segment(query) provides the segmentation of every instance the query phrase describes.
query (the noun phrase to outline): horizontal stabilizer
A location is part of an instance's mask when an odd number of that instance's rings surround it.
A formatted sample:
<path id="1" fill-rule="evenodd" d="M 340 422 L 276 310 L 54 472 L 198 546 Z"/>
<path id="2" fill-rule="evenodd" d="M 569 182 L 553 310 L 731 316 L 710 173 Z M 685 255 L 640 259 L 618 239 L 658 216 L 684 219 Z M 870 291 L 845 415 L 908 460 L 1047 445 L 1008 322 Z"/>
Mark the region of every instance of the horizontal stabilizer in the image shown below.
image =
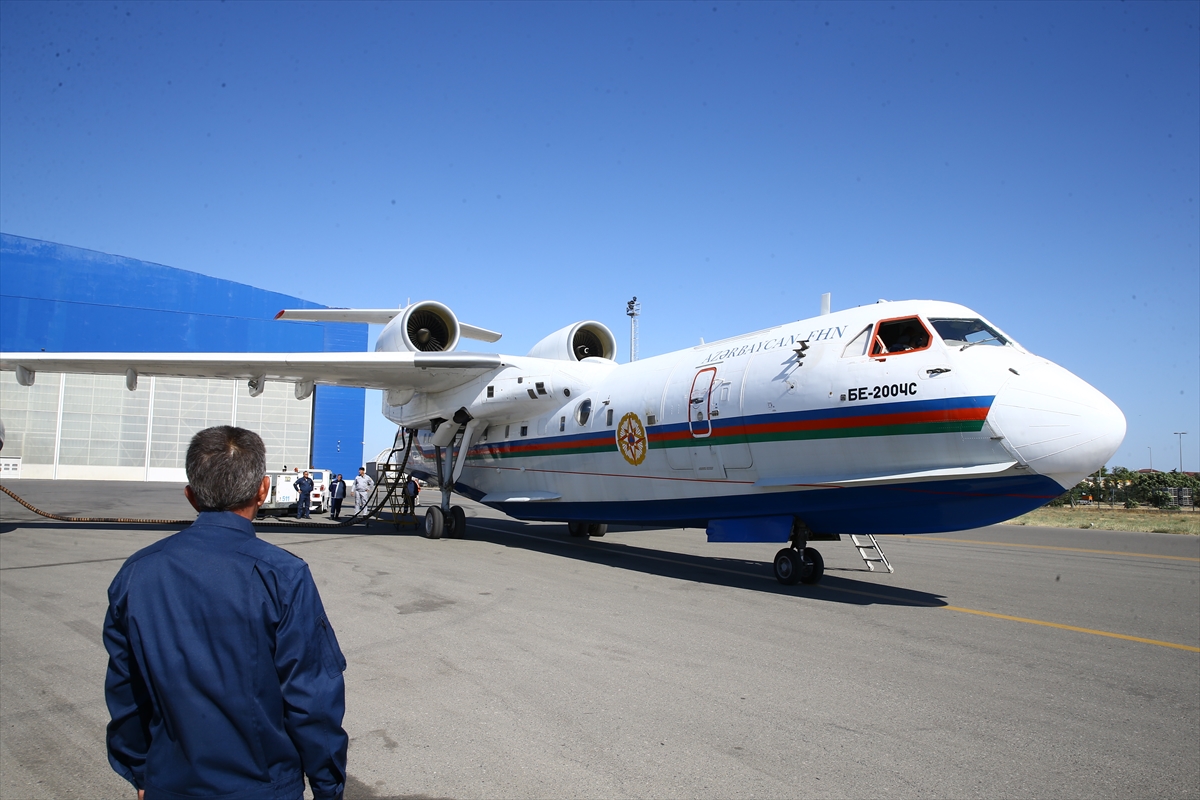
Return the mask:
<path id="1" fill-rule="evenodd" d="M 342 322 L 376 324 L 386 324 L 405 310 L 404 308 L 377 309 L 348 309 L 330 308 L 328 309 L 285 309 L 278 312 L 274 318 L 278 320 L 328 322 Z"/>
<path id="2" fill-rule="evenodd" d="M 327 322 L 342 322 L 376 324 L 386 324 L 406 310 L 405 308 L 371 309 L 284 309 L 277 313 L 276 320 Z M 460 322 L 459 326 L 461 337 L 480 341 L 495 342 L 501 338 L 503 334 Z"/>

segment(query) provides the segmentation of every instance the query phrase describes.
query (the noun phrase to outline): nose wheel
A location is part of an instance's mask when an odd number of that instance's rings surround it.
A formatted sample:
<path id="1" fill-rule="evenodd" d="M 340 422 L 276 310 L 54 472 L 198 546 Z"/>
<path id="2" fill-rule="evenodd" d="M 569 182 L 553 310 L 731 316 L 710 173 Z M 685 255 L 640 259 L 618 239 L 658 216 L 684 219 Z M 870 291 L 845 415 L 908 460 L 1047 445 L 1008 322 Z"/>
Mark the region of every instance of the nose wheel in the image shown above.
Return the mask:
<path id="1" fill-rule="evenodd" d="M 823 556 L 816 549 L 808 547 L 801 549 L 789 547 L 781 550 L 776 554 L 774 562 L 774 570 L 777 580 L 784 585 L 794 585 L 798 583 L 809 584 L 815 584 L 819 582 L 824 572 Z"/>
<path id="2" fill-rule="evenodd" d="M 576 538 L 603 537 L 607 532 L 607 523 L 568 522 L 567 526 L 569 535 Z"/>

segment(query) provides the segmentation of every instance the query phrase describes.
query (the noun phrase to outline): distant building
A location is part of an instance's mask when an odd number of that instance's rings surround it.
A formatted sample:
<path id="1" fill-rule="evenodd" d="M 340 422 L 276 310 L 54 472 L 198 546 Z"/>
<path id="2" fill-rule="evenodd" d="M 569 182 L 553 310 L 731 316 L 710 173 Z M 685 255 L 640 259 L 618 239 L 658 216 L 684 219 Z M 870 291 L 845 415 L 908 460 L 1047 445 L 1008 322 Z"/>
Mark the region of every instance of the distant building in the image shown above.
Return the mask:
<path id="1" fill-rule="evenodd" d="M 291 383 L 269 383 L 261 396 L 251 398 L 243 381 L 144 377 L 132 393 L 125 388 L 124 377 L 38 373 L 34 387 L 19 387 L 12 371 L 0 374 L 0 418 L 5 426 L 4 475 L 25 478 L 184 481 L 184 454 L 193 432 L 216 424 L 235 424 L 255 430 L 265 439 L 270 469 L 287 465 L 313 466 L 353 475 L 362 463 L 365 393 L 363 389 L 320 386 L 306 400 L 296 400 Z M 166 266 L 0 233 L 0 351 L 255 352 L 318 351 L 361 352 L 367 348 L 367 327 L 360 324 L 273 321 L 280 308 L 324 308 L 302 299 Z"/>

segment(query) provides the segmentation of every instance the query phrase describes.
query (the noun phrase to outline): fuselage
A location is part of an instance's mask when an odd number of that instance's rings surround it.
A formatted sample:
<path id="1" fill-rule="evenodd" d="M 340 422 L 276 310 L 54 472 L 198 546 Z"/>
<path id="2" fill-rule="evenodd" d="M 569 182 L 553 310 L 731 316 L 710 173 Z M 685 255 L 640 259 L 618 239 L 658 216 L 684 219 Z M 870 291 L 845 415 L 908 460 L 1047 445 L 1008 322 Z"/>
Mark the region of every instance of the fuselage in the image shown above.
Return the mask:
<path id="1" fill-rule="evenodd" d="M 445 393 L 418 395 L 403 406 L 384 406 L 384 414 L 401 426 L 426 429 L 460 411 L 473 421 L 466 427 L 467 456 L 455 488 L 519 519 L 701 525 L 713 520 L 794 515 L 818 533 L 901 533 L 955 530 L 1001 521 L 1042 505 L 1106 462 L 1124 439 L 1125 417 L 1103 394 L 1064 369 L 1027 351 L 972 310 L 960 305 L 935 301 L 903 301 L 849 309 L 623 365 L 596 357 L 577 361 L 506 357 L 503 367 Z M 418 475 L 436 475 L 432 432 L 424 431 L 409 464 Z"/>

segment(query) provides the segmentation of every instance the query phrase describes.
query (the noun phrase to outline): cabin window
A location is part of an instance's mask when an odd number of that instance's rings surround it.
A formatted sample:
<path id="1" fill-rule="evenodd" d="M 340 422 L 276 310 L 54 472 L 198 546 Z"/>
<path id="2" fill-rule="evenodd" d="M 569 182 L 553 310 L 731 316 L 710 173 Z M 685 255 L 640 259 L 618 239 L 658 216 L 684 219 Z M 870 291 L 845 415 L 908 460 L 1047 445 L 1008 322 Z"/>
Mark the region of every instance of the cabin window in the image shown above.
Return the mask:
<path id="1" fill-rule="evenodd" d="M 577 405 L 575 412 L 575 418 L 578 425 L 585 426 L 590 418 L 592 407 L 592 401 L 589 399 L 585 399 Z"/>
<path id="2" fill-rule="evenodd" d="M 509 438 L 510 434 L 510 425 L 506 425 L 505 428 L 504 433 L 504 437 L 505 439 Z"/>
<path id="3" fill-rule="evenodd" d="M 530 398 L 536 400 L 537 396 L 533 388 L 528 388 L 527 391 Z"/>
<path id="4" fill-rule="evenodd" d="M 566 416 L 560 416 L 560 420 L 559 429 L 560 433 L 565 431 L 565 426 Z"/>
<path id="5" fill-rule="evenodd" d="M 885 320 L 878 323 L 871 342 L 870 353 L 874 357 L 912 352 L 929 348 L 931 336 L 917 316 L 904 318 Z"/>
<path id="6" fill-rule="evenodd" d="M 494 397 L 494 386 L 488 385 L 486 391 L 486 397 L 490 399 Z"/>
<path id="7" fill-rule="evenodd" d="M 652 425 L 656 424 L 656 415 L 652 413 L 647 415 L 647 424 Z"/>
<path id="8" fill-rule="evenodd" d="M 842 358 L 849 357 L 863 356 L 867 354 L 868 344 L 870 341 L 870 335 L 875 325 L 868 325 L 843 349 Z"/>
<path id="9" fill-rule="evenodd" d="M 929 320 L 931 324 L 948 346 L 964 347 L 976 345 L 1003 346 L 1009 344 L 1009 340 L 999 331 L 978 318 L 941 318 Z"/>
<path id="10" fill-rule="evenodd" d="M 614 408 L 613 410 L 611 407 L 606 409 L 606 426 L 611 427 L 613 424 Z"/>
<path id="11" fill-rule="evenodd" d="M 547 394 L 544 382 L 539 381 L 535 384 L 538 395 L 543 395 Z"/>
<path id="12" fill-rule="evenodd" d="M 528 434 L 528 426 L 523 424 L 520 428 L 520 436 L 525 438 Z"/>
<path id="13" fill-rule="evenodd" d="M 520 384 L 524 383 L 523 382 L 523 377 L 518 377 L 517 379 L 517 383 Z"/>

